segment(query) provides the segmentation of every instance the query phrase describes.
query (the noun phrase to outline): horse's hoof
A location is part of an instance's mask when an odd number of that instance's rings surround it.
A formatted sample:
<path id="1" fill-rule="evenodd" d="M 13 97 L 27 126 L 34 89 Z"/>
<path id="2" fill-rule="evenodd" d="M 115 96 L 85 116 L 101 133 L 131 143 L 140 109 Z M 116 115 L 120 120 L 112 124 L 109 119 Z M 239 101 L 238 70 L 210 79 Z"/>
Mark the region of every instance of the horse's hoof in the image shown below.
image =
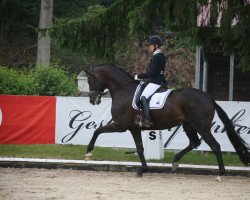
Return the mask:
<path id="1" fill-rule="evenodd" d="M 139 178 L 141 178 L 143 176 L 142 173 L 136 173 L 136 177 Z"/>
<path id="2" fill-rule="evenodd" d="M 136 174 L 136 177 L 139 178 L 143 176 L 143 170 L 141 169 L 139 169 Z"/>
<path id="3" fill-rule="evenodd" d="M 219 175 L 216 177 L 216 181 L 221 182 L 222 180 L 220 176 Z"/>
<path id="4" fill-rule="evenodd" d="M 91 153 L 87 153 L 85 156 L 85 160 L 87 161 L 88 160 L 92 160 L 93 156 L 93 154 Z"/>
<path id="5" fill-rule="evenodd" d="M 179 164 L 180 163 L 175 162 L 177 163 L 172 163 L 172 171 L 174 171 L 178 168 Z"/>

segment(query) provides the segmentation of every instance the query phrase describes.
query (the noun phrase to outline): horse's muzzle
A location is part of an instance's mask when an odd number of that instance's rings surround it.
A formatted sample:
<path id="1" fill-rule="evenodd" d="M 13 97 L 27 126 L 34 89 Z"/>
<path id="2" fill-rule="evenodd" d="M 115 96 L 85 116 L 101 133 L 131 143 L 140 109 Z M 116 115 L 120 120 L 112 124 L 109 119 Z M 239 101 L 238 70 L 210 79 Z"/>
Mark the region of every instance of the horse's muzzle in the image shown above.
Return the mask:
<path id="1" fill-rule="evenodd" d="M 90 103 L 93 105 L 98 105 L 102 102 L 101 101 L 100 99 L 94 99 L 96 100 L 90 99 Z"/>
<path id="2" fill-rule="evenodd" d="M 101 100 L 99 96 L 94 99 L 96 100 L 90 99 L 90 103 L 93 105 L 97 105 L 101 103 Z"/>
<path id="3" fill-rule="evenodd" d="M 90 101 L 91 104 L 93 105 L 97 105 L 101 103 L 101 94 L 95 91 L 93 91 L 89 93 Z"/>

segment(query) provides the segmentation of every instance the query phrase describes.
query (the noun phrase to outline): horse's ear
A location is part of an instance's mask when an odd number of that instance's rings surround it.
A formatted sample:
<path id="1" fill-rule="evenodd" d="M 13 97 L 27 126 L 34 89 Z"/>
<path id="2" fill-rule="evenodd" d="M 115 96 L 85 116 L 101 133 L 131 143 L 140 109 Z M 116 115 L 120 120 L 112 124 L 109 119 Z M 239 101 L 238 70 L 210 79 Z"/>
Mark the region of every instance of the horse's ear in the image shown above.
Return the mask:
<path id="1" fill-rule="evenodd" d="M 83 70 L 86 74 L 87 75 L 91 75 L 91 72 L 89 66 L 83 66 L 82 70 L 83 68 Z"/>

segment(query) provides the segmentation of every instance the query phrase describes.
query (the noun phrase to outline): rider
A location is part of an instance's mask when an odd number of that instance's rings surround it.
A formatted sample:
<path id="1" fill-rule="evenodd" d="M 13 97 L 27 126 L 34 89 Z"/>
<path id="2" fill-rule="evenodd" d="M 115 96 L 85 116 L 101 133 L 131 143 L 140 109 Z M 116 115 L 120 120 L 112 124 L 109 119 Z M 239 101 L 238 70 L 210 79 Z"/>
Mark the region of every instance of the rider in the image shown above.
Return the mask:
<path id="1" fill-rule="evenodd" d="M 153 56 L 151 59 L 148 70 L 144 73 L 138 74 L 134 76 L 135 80 L 146 79 L 148 79 L 149 82 L 143 91 L 140 97 L 141 103 L 142 101 L 143 111 L 143 120 L 142 125 L 148 128 L 150 127 L 151 123 L 150 121 L 148 100 L 155 91 L 160 88 L 161 85 L 165 82 L 164 73 L 165 69 L 166 59 L 161 49 L 162 44 L 163 46 L 163 41 L 161 37 L 157 35 L 154 35 L 150 37 L 149 42 L 149 52 L 153 52 Z"/>

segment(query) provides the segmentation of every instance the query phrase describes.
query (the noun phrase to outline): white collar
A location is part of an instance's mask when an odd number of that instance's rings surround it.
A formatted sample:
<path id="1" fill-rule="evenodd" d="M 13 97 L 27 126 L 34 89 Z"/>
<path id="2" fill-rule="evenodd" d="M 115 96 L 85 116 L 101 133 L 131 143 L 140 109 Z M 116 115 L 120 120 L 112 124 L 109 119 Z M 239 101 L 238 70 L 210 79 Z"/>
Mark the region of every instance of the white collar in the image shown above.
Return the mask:
<path id="1" fill-rule="evenodd" d="M 154 51 L 153 54 L 154 55 L 159 54 L 157 53 L 162 53 L 162 50 L 160 49 L 158 49 Z"/>

